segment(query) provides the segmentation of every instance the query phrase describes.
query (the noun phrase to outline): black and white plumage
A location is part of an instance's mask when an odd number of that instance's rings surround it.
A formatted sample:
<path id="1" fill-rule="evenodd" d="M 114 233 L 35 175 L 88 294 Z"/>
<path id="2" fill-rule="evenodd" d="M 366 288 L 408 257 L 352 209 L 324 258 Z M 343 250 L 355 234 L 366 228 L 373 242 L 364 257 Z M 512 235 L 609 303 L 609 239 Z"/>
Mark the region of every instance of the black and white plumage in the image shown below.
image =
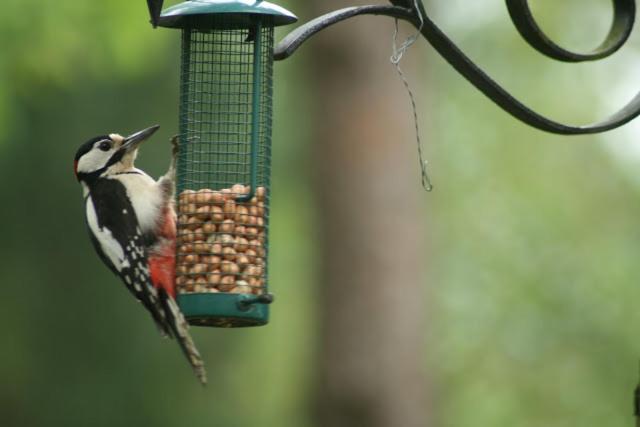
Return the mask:
<path id="1" fill-rule="evenodd" d="M 162 331 L 168 333 L 164 325 L 165 321 L 157 309 L 157 290 L 151 285 L 149 268 L 147 263 L 145 246 L 152 237 L 144 237 L 135 217 L 128 218 L 134 214 L 133 206 L 127 196 L 125 186 L 117 179 L 102 179 L 96 181 L 91 187 L 91 196 L 85 197 L 85 208 L 87 225 L 90 231 L 90 238 L 97 253 L 110 270 L 121 278 L 131 293 L 147 308 Z M 117 207 L 119 212 L 111 211 Z"/>
<path id="2" fill-rule="evenodd" d="M 200 355 L 188 332 L 188 325 L 176 303 L 174 278 L 175 266 L 175 213 L 173 207 L 174 178 L 175 172 L 173 159 L 168 172 L 157 182 L 141 170 L 133 167 L 139 144 L 157 130 L 156 126 L 124 138 L 117 134 L 104 135 L 93 138 L 81 146 L 76 154 L 74 166 L 76 175 L 83 188 L 86 220 L 92 243 L 102 261 L 122 280 L 131 293 L 149 312 L 163 335 L 176 338 L 200 381 L 206 384 L 206 375 Z M 176 145 L 174 140 L 174 158 Z"/>

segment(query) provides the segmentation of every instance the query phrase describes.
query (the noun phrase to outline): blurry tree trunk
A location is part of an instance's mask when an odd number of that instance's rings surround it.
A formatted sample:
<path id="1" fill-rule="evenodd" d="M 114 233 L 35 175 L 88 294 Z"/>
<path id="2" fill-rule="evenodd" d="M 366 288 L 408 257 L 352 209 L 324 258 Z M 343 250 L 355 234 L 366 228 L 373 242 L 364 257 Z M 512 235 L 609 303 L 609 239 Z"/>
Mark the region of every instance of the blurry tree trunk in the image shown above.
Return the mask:
<path id="1" fill-rule="evenodd" d="M 321 427 L 424 427 L 430 425 L 423 370 L 425 363 L 423 321 L 425 284 L 422 278 L 426 256 L 421 246 L 424 239 L 423 218 L 420 208 L 425 198 L 420 182 L 412 115 L 404 88 L 389 61 L 393 23 L 389 18 L 366 17 L 344 23 L 323 32 L 305 47 L 312 51 L 317 111 L 314 150 L 321 245 L 320 315 L 321 337 L 316 402 L 318 412 L 317 425 Z M 314 15 L 349 5 L 339 0 L 313 0 Z M 418 56 L 419 47 L 408 56 Z"/>

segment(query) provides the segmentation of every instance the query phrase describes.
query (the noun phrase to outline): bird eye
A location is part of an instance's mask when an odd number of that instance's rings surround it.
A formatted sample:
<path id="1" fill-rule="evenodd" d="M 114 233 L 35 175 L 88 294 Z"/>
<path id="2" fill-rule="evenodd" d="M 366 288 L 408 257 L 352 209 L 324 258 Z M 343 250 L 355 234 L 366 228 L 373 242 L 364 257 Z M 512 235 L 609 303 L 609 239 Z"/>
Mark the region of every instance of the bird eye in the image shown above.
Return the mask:
<path id="1" fill-rule="evenodd" d="M 111 143 L 107 141 L 103 141 L 99 146 L 99 149 L 103 151 L 108 151 L 111 149 L 112 145 Z"/>

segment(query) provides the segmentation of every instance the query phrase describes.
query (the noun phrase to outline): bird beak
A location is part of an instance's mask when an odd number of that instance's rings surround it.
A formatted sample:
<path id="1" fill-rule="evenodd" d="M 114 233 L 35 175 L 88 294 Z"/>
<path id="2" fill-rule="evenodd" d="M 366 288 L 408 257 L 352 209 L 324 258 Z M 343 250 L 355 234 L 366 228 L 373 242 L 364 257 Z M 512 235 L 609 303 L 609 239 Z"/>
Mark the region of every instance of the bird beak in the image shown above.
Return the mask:
<path id="1" fill-rule="evenodd" d="M 136 149 L 139 145 L 141 143 L 147 139 L 159 129 L 160 125 L 156 125 L 140 131 L 128 136 L 123 140 L 120 150 L 124 150 L 128 153 Z"/>

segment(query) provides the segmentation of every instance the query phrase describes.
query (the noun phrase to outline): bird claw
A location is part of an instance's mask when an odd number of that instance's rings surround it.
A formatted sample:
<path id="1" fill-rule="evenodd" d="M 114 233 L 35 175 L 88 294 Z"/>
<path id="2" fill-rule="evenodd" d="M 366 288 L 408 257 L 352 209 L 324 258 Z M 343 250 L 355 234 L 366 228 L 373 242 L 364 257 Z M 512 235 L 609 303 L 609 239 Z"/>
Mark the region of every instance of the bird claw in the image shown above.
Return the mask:
<path id="1" fill-rule="evenodd" d="M 172 153 L 174 157 L 177 156 L 177 155 L 179 151 L 179 135 L 175 135 L 171 138 L 172 152 Z"/>

